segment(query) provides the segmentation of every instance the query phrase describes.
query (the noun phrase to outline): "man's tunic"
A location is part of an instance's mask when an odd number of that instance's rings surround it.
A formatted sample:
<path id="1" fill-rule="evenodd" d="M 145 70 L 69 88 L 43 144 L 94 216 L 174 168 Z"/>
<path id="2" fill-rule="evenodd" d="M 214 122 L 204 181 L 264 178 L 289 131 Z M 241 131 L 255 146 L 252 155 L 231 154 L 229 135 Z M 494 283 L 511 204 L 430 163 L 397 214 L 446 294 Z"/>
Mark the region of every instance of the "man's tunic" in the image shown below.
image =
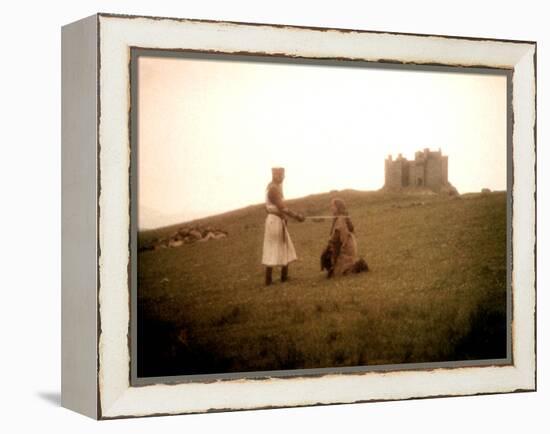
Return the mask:
<path id="1" fill-rule="evenodd" d="M 262 264 L 269 267 L 278 266 L 285 266 L 297 259 L 296 252 L 288 231 L 286 220 L 281 212 L 284 205 L 282 188 L 280 184 L 272 182 L 268 186 L 266 192 L 266 210 L 268 214 L 265 221 Z"/>

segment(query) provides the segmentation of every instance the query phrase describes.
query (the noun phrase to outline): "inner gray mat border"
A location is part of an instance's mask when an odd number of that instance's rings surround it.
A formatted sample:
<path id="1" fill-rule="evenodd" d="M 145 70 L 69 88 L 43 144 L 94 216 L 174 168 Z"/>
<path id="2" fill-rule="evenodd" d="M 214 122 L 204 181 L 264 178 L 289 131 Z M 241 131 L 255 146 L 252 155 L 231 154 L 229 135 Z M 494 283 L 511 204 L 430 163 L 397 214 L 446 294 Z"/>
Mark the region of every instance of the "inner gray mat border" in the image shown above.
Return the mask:
<path id="1" fill-rule="evenodd" d="M 275 378 L 287 379 L 301 377 L 318 377 L 331 374 L 346 374 L 350 375 L 371 372 L 430 370 L 445 368 L 500 366 L 513 364 L 512 339 L 512 278 L 513 252 L 512 248 L 513 172 L 513 145 L 512 138 L 514 122 L 512 100 L 513 82 L 513 70 L 475 66 L 452 66 L 437 64 L 409 64 L 383 61 L 371 62 L 362 60 L 310 58 L 259 53 L 239 53 L 235 54 L 209 51 L 173 49 L 154 49 L 139 47 L 130 47 L 129 75 L 130 79 L 129 127 L 130 139 L 130 167 L 129 174 L 130 202 L 130 229 L 129 238 L 130 260 L 129 281 L 130 303 L 130 317 L 128 335 L 128 342 L 130 354 L 130 369 L 129 380 L 132 387 L 156 384 L 177 384 L 241 379 L 264 380 Z M 260 371 L 230 373 L 144 377 L 137 377 L 137 261 L 138 181 L 137 162 L 139 158 L 138 133 L 138 92 L 139 70 L 137 62 L 140 57 L 176 58 L 194 60 L 220 61 L 339 67 L 413 71 L 418 72 L 436 72 L 453 74 L 504 75 L 507 81 L 507 273 L 507 339 L 506 359 L 496 359 L 378 365 L 370 366 L 336 367 L 308 369 Z"/>

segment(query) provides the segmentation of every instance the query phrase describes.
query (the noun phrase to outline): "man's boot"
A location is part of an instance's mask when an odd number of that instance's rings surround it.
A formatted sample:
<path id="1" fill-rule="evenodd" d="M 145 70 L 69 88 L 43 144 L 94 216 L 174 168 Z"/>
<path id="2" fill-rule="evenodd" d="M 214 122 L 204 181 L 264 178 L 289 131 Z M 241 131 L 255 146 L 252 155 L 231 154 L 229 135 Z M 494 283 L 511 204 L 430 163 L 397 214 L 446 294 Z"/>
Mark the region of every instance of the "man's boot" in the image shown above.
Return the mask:
<path id="1" fill-rule="evenodd" d="M 288 266 L 283 266 L 281 270 L 281 282 L 286 282 L 288 279 Z"/>
<path id="2" fill-rule="evenodd" d="M 265 274 L 265 285 L 267 286 L 272 284 L 272 267 L 266 267 Z"/>

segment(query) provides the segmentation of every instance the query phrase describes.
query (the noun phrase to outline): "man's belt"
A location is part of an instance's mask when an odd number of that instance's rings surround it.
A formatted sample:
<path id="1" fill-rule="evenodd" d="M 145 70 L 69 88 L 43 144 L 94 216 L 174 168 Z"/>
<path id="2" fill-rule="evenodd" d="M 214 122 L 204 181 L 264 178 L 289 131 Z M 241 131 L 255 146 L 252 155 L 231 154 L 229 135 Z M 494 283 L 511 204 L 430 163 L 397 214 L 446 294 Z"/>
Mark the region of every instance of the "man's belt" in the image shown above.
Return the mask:
<path id="1" fill-rule="evenodd" d="M 285 214 L 279 211 L 272 211 L 267 208 L 266 209 L 267 214 L 271 214 L 276 216 L 284 220 L 285 220 Z"/>

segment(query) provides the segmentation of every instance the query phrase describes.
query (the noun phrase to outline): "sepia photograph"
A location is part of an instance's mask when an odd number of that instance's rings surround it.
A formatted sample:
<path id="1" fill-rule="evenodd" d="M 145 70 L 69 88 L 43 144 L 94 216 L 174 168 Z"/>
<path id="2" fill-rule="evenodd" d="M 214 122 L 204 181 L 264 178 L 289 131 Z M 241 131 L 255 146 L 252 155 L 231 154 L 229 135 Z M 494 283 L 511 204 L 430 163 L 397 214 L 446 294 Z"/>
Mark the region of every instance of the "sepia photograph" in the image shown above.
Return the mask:
<path id="1" fill-rule="evenodd" d="M 136 380 L 185 378 L 305 375 L 336 372 L 511 364 L 511 188 L 512 182 L 510 69 L 406 65 L 344 60 L 318 60 L 280 57 L 133 49 L 131 61 L 131 168 L 132 308 L 132 360 Z"/>

